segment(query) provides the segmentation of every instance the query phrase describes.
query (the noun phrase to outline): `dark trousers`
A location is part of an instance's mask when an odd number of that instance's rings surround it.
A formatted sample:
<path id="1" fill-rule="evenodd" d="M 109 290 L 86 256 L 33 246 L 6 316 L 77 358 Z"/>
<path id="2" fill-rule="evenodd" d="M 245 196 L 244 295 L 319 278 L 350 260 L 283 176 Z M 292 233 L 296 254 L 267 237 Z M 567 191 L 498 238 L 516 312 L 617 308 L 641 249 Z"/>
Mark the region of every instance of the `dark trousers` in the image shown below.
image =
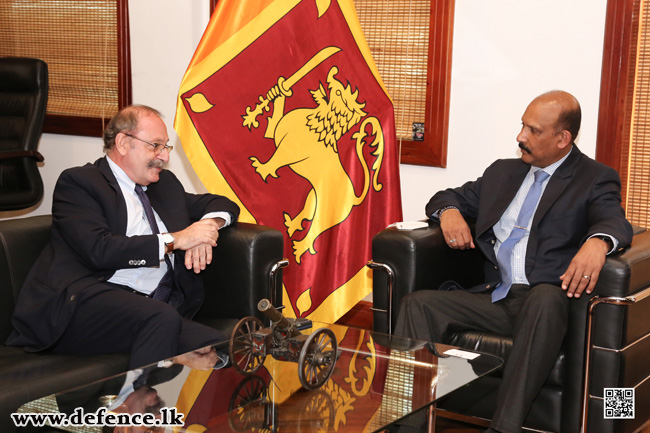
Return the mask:
<path id="1" fill-rule="evenodd" d="M 484 331 L 513 338 L 513 348 L 503 368 L 503 376 L 491 425 L 493 429 L 506 433 L 521 431 L 522 425 L 533 402 L 548 377 L 558 355 L 567 330 L 569 299 L 561 288 L 550 284 L 542 284 L 530 288 L 520 285 L 514 286 L 506 298 L 496 303 L 492 303 L 490 293 L 472 293 L 460 290 L 447 291 L 425 290 L 410 294 L 402 300 L 395 331 L 396 335 L 436 342 L 444 342 L 446 337 L 455 331 L 470 330 Z"/>
<path id="2" fill-rule="evenodd" d="M 227 340 L 226 336 L 218 330 L 181 317 L 175 308 L 166 303 L 132 293 L 109 283 L 92 285 L 83 290 L 78 299 L 74 314 L 62 337 L 52 348 L 52 352 L 59 353 L 89 355 L 116 353 L 130 353 L 129 369 L 135 369 L 153 363 L 218 342 Z"/>

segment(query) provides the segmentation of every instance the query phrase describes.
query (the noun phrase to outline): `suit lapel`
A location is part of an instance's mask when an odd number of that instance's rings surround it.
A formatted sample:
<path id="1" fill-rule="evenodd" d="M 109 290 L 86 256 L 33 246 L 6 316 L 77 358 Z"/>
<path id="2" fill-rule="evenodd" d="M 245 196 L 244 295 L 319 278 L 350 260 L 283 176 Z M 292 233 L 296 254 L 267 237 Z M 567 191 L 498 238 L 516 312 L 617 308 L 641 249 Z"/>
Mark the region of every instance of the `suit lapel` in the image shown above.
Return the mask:
<path id="1" fill-rule="evenodd" d="M 126 233 L 128 220 L 126 204 L 122 191 L 105 157 L 98 159 L 96 165 L 105 178 L 108 184 L 114 191 L 116 195 L 116 218 L 112 221 L 115 221 L 117 233 Z"/>
<path id="2" fill-rule="evenodd" d="M 522 163 L 521 169 L 514 171 L 503 177 L 503 182 L 492 185 L 483 185 L 483 188 L 490 188 L 486 195 L 489 209 L 486 213 L 486 219 L 481 219 L 483 224 L 477 225 L 477 236 L 480 236 L 493 227 L 500 219 L 514 198 L 531 166 Z"/>
<path id="3" fill-rule="evenodd" d="M 550 208 L 564 191 L 570 183 L 573 176 L 574 170 L 582 154 L 574 144 L 570 155 L 556 171 L 550 179 L 541 198 L 533 219 L 532 227 L 536 227 L 539 222 L 544 216 Z"/>

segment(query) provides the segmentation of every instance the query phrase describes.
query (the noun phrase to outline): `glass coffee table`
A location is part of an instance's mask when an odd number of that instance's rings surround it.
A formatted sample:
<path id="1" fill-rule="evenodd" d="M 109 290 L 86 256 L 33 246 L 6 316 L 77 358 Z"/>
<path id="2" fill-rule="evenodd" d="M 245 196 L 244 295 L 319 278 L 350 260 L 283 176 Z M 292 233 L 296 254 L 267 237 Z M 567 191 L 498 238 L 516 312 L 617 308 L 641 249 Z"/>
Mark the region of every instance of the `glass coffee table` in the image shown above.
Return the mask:
<path id="1" fill-rule="evenodd" d="M 282 340 L 284 336 L 269 335 L 265 344 L 257 345 L 254 353 L 236 354 L 233 367 L 202 372 L 177 364 L 161 367 L 157 365 L 132 371 L 81 387 L 51 395 L 23 405 L 18 412 L 22 414 L 60 416 L 56 429 L 79 433 L 114 431 L 103 426 L 120 422 L 147 424 L 147 427 L 115 427 L 115 432 L 286 432 L 384 432 L 414 413 L 426 410 L 439 399 L 500 367 L 502 360 L 496 356 L 469 351 L 450 346 L 396 337 L 351 327 L 314 322 L 286 347 L 276 347 L 272 341 Z M 228 342 L 217 348 L 228 351 Z"/>

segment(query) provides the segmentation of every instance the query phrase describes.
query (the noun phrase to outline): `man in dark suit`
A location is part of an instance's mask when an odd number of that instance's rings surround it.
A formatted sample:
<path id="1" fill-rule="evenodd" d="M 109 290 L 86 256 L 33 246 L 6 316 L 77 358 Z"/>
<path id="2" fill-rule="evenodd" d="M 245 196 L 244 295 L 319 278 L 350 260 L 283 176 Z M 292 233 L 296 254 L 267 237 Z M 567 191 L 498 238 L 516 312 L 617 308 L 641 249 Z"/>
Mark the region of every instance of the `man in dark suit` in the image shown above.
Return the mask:
<path id="1" fill-rule="evenodd" d="M 522 155 L 520 159 L 498 160 L 486 169 L 482 177 L 461 187 L 442 191 L 433 196 L 425 209 L 429 217 L 437 219 L 449 247 L 455 249 L 479 248 L 486 259 L 485 284 L 466 290 L 426 290 L 413 293 L 402 301 L 395 333 L 424 340 L 443 341 L 448 334 L 457 330 L 483 330 L 513 337 L 514 345 L 505 366 L 490 431 L 519 432 L 532 403 L 549 374 L 558 355 L 566 332 L 570 299 L 592 292 L 608 254 L 628 245 L 632 237 L 632 228 L 625 218 L 621 204 L 619 176 L 614 170 L 589 158 L 580 152 L 574 142 L 580 126 L 581 114 L 578 101 L 566 92 L 554 91 L 539 96 L 530 103 L 522 118 L 522 128 L 517 138 Z M 474 239 L 464 218 L 476 219 Z M 445 289 L 463 289 L 450 282 Z"/>
<path id="2" fill-rule="evenodd" d="M 31 270 L 19 295 L 13 318 L 14 331 L 6 343 L 10 345 L 25 346 L 27 350 L 38 351 L 47 349 L 57 353 L 83 354 L 130 353 L 130 369 L 191 352 L 176 360 L 198 368 L 208 368 L 226 360 L 206 345 L 227 339 L 220 332 L 190 320 L 202 304 L 204 293 L 199 273 L 212 261 L 212 248 L 216 246 L 220 227 L 236 222 L 240 208 L 228 199 L 219 195 L 186 193 L 177 178 L 164 168 L 170 157 L 167 129 L 158 111 L 146 106 L 131 106 L 120 111 L 109 123 L 104 133 L 104 149 L 106 156 L 90 164 L 65 170 L 58 179 L 53 196 L 53 223 L 50 242 Z"/>

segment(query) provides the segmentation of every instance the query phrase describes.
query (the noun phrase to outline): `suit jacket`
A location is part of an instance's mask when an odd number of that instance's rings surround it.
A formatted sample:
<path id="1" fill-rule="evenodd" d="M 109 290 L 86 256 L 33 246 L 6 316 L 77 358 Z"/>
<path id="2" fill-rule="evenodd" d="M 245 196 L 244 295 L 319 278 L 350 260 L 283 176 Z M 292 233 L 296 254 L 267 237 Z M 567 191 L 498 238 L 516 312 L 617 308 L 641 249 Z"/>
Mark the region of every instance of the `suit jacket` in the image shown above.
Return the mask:
<path id="1" fill-rule="evenodd" d="M 560 278 L 584 241 L 594 234 L 602 233 L 614 236 L 619 242 L 619 247 L 628 246 L 633 236 L 631 224 L 626 220 L 621 204 L 620 179 L 616 171 L 586 156 L 574 145 L 570 154 L 549 180 L 533 219 L 527 247 L 525 263 L 526 276 L 532 286 L 543 283 L 560 285 Z M 499 220 L 515 196 L 531 166 L 518 159 L 498 160 L 486 169 L 482 177 L 458 188 L 442 191 L 433 196 L 426 207 L 427 215 L 431 215 L 437 210 L 450 205 L 459 208 L 464 217 L 476 220 L 475 243 L 487 259 L 485 269 L 486 291 L 501 279 L 494 250 L 496 238 L 492 228 Z"/>
<path id="2" fill-rule="evenodd" d="M 91 285 L 107 281 L 117 270 L 142 266 L 159 266 L 159 244 L 157 235 L 126 236 L 127 220 L 126 202 L 105 157 L 93 163 L 65 170 L 58 179 L 53 196 L 53 222 L 50 242 L 32 268 L 25 281 L 18 298 L 12 319 L 14 330 L 6 342 L 11 345 L 26 346 L 28 350 L 42 350 L 54 344 L 67 327 L 82 291 Z M 146 192 L 152 205 L 170 232 L 182 230 L 209 212 L 220 211 L 230 212 L 236 221 L 240 208 L 226 197 L 209 194 L 187 194 L 178 179 L 169 171 L 163 169 L 158 182 L 149 185 Z M 185 298 L 178 310 L 185 317 L 193 317 L 203 302 L 203 290 L 201 278 L 184 267 L 184 252 L 177 250 L 174 254 L 174 268 L 175 280 Z"/>

